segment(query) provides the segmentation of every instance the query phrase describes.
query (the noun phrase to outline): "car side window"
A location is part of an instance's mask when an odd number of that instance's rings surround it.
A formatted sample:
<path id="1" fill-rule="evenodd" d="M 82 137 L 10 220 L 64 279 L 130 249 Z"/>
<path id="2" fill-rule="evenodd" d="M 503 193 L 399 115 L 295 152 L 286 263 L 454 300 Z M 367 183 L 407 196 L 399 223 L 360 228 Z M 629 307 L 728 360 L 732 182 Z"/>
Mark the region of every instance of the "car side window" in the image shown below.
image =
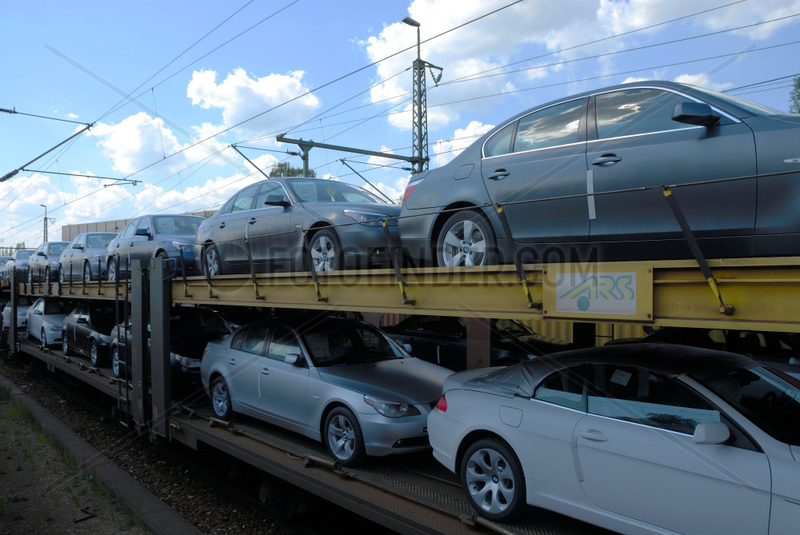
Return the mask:
<path id="1" fill-rule="evenodd" d="M 588 398 L 588 413 L 692 435 L 697 425 L 706 422 L 721 422 L 721 413 L 697 394 L 684 385 L 669 377 L 658 374 L 642 368 L 606 364 L 593 366 L 594 370 Z"/>
<path id="2" fill-rule="evenodd" d="M 241 350 L 241 351 L 257 355 L 263 355 L 265 349 L 268 327 L 264 325 L 253 325 L 244 329 L 243 330 L 243 334 L 240 347 L 235 348 Z"/>
<path id="3" fill-rule="evenodd" d="M 560 370 L 551 374 L 539 384 L 534 392 L 534 399 L 540 400 L 573 409 L 582 411 L 586 411 L 586 394 L 584 386 L 584 379 L 589 368 L 585 365 Z"/>
<path id="4" fill-rule="evenodd" d="M 524 151 L 541 149 L 578 142 L 580 122 L 583 117 L 584 99 L 559 104 L 540 110 L 520 119 L 514 142 L 513 149 L 515 153 Z"/>
<path id="5" fill-rule="evenodd" d="M 290 330 L 284 327 L 276 327 L 274 331 L 267 355 L 268 358 L 282 362 L 284 361 L 286 356 L 290 354 L 302 355 L 301 350 L 296 337 Z"/>
<path id="6" fill-rule="evenodd" d="M 139 220 L 135 220 L 128 224 L 123 230 L 120 234 L 120 237 L 130 237 L 134 235 L 135 230 L 137 223 L 138 225 Z"/>
<path id="7" fill-rule="evenodd" d="M 264 208 L 268 195 L 281 195 L 285 200 L 286 196 L 280 183 L 274 182 L 272 183 L 268 183 L 262 184 L 257 197 L 255 207 L 257 209 Z"/>
<path id="8" fill-rule="evenodd" d="M 250 210 L 253 202 L 253 198 L 256 196 L 257 186 L 254 185 L 240 192 L 237 196 L 231 208 L 231 212 L 236 212 Z"/>
<path id="9" fill-rule="evenodd" d="M 673 111 L 677 103 L 694 101 L 677 94 L 659 89 L 639 88 L 596 95 L 596 115 L 598 135 L 600 139 L 651 133 L 682 129 L 697 128 L 696 126 L 677 122 L 672 120 Z"/>
<path id="10" fill-rule="evenodd" d="M 511 151 L 511 144 L 517 123 L 519 122 L 515 121 L 504 127 L 493 135 L 484 145 L 484 156 L 487 157 L 497 156 L 510 153 Z"/>

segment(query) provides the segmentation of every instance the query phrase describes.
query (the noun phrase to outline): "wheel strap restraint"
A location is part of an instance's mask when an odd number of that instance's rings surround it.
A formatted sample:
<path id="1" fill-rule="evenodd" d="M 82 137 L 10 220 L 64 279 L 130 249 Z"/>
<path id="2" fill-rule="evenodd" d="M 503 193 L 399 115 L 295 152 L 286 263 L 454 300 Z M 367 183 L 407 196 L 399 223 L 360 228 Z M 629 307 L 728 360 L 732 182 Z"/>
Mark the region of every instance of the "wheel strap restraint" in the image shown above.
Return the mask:
<path id="1" fill-rule="evenodd" d="M 327 302 L 328 298 L 321 295 L 319 282 L 313 259 L 311 252 L 311 248 L 306 229 L 299 228 L 302 236 L 307 259 L 309 267 L 316 293 L 317 302 Z"/>
<path id="2" fill-rule="evenodd" d="M 403 304 L 414 306 L 417 300 L 408 298 L 406 291 L 406 285 L 401 272 L 401 263 L 397 256 L 398 248 L 393 244 L 391 234 L 388 228 L 388 223 L 386 218 L 381 219 L 381 223 L 386 240 L 391 264 L 394 270 L 395 276 L 402 296 Z"/>
<path id="3" fill-rule="evenodd" d="M 529 285 L 521 259 L 521 255 L 519 255 L 517 245 L 514 239 L 502 204 L 497 204 L 496 209 L 504 231 L 511 244 L 514 257 L 514 262 L 518 277 L 520 281 L 527 300 L 527 307 L 534 309 L 542 309 L 542 303 L 533 301 L 530 291 Z"/>

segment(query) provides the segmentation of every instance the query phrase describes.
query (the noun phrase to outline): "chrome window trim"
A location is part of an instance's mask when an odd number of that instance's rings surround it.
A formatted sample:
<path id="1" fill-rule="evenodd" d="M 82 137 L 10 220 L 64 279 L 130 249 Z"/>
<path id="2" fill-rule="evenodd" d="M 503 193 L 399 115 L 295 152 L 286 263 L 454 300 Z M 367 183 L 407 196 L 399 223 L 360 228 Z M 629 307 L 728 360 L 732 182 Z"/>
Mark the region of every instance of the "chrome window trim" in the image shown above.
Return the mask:
<path id="1" fill-rule="evenodd" d="M 702 100 L 677 90 L 670 88 L 648 85 L 637 86 L 621 89 L 613 89 L 601 91 L 593 94 L 594 97 L 601 95 L 640 89 L 649 89 L 658 90 L 675 94 L 695 102 L 709 105 L 712 110 L 737 123 L 743 122 L 737 118 Z M 589 142 L 598 141 L 605 141 L 615 139 L 621 139 L 631 137 L 664 133 L 701 128 L 707 128 L 702 126 L 692 126 L 687 128 L 681 128 L 636 134 L 625 136 L 619 136 L 604 138 L 598 138 Z M 595 100 L 595 120 L 597 112 L 597 104 Z"/>
<path id="2" fill-rule="evenodd" d="M 495 156 L 483 157 L 482 160 L 486 160 L 503 157 L 511 155 L 524 154 L 540 151 L 550 150 L 556 148 L 562 148 L 579 145 L 585 145 L 588 141 L 579 141 L 577 142 L 571 143 L 535 149 L 531 149 L 524 151 L 515 152 L 511 152 Z"/>
<path id="3" fill-rule="evenodd" d="M 486 139 L 481 147 L 481 160 L 486 159 L 495 158 L 508 155 L 509 154 L 521 154 L 534 151 L 545 150 L 557 147 L 565 147 L 585 143 L 585 141 L 580 141 L 572 143 L 536 149 L 532 149 L 525 151 L 515 152 L 511 152 L 495 156 L 485 156 L 485 147 L 486 143 L 507 126 L 515 122 L 518 122 L 532 114 L 557 106 L 573 102 L 585 100 L 589 98 L 588 96 L 584 96 L 578 98 L 557 102 L 547 106 L 535 109 L 529 113 L 513 120 L 510 120 L 503 124 L 490 136 Z M 585 121 L 585 116 L 581 119 Z"/>
<path id="4" fill-rule="evenodd" d="M 664 130 L 660 131 L 626 135 L 622 136 L 618 136 L 606 138 L 600 138 L 593 140 L 587 141 L 587 143 L 606 142 L 612 140 L 616 140 L 646 136 L 663 134 L 684 131 L 707 128 L 702 126 L 694 126 L 694 125 L 690 127 L 668 130 Z"/>

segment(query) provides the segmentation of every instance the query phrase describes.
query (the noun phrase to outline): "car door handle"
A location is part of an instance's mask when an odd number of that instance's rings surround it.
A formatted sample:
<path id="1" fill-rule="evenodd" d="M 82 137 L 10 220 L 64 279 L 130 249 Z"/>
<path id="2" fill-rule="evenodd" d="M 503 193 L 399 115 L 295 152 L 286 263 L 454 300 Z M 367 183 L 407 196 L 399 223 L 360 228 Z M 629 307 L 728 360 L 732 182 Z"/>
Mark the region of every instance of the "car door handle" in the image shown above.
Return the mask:
<path id="1" fill-rule="evenodd" d="M 262 368 L 261 373 L 263 375 L 269 375 L 270 373 L 269 369 L 267 368 Z"/>
<path id="2" fill-rule="evenodd" d="M 236 362 L 234 358 L 230 358 L 229 360 L 229 364 L 231 365 L 235 365 L 236 363 Z"/>
<path id="3" fill-rule="evenodd" d="M 580 436 L 585 439 L 597 442 L 604 442 L 608 439 L 600 431 L 594 430 L 591 430 L 580 433 Z"/>
<path id="4" fill-rule="evenodd" d="M 225 228 L 226 224 L 227 223 L 223 222 L 219 224 L 219 228 Z"/>
<path id="5" fill-rule="evenodd" d="M 605 154 L 592 162 L 592 165 L 608 167 L 614 165 L 622 159 L 614 154 Z"/>
<path id="6" fill-rule="evenodd" d="M 510 175 L 508 174 L 511 174 L 504 169 L 497 169 L 494 173 L 488 177 L 488 179 L 493 180 L 501 180 Z"/>

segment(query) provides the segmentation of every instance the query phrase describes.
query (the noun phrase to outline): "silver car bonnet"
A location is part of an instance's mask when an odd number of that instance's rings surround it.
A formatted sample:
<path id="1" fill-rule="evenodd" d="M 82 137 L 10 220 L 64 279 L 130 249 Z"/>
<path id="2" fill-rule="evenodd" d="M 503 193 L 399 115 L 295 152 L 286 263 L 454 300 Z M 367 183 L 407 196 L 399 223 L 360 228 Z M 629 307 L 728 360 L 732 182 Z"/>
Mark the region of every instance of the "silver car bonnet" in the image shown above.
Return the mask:
<path id="1" fill-rule="evenodd" d="M 55 326 L 62 327 L 64 321 L 68 314 L 50 314 L 48 315 L 42 315 L 41 317 L 42 323 L 51 326 Z"/>
<path id="2" fill-rule="evenodd" d="M 414 358 L 404 358 L 358 364 L 317 368 L 322 379 L 327 382 L 350 390 L 376 397 L 385 401 L 398 401 L 428 406 L 432 402 L 437 401 L 440 396 L 445 378 L 453 373 L 449 370 Z"/>

